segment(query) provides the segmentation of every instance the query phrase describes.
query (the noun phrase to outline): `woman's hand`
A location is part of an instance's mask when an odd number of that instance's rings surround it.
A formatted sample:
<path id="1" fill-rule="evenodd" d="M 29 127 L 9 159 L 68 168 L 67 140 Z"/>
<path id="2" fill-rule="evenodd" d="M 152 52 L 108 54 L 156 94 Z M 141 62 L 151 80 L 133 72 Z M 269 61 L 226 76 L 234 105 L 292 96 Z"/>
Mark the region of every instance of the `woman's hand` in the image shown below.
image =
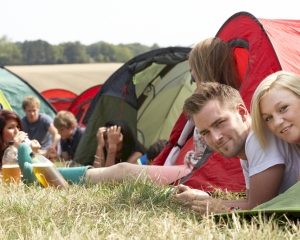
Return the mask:
<path id="1" fill-rule="evenodd" d="M 123 140 L 123 136 L 121 132 L 121 128 L 122 127 L 114 125 L 116 126 L 112 126 L 108 128 L 107 129 L 107 138 L 109 150 L 111 148 L 116 148 L 118 144 L 122 142 Z"/>
<path id="2" fill-rule="evenodd" d="M 23 141 L 28 140 L 28 134 L 22 131 L 19 131 L 16 135 L 13 140 L 14 140 L 14 143 L 16 147 L 18 147 L 20 143 L 25 142 Z"/>
<path id="3" fill-rule="evenodd" d="M 97 132 L 97 135 L 96 135 L 98 143 L 98 148 L 99 146 L 102 150 L 104 148 L 105 144 L 105 142 L 104 135 L 107 134 L 107 128 L 105 127 L 100 127 Z"/>

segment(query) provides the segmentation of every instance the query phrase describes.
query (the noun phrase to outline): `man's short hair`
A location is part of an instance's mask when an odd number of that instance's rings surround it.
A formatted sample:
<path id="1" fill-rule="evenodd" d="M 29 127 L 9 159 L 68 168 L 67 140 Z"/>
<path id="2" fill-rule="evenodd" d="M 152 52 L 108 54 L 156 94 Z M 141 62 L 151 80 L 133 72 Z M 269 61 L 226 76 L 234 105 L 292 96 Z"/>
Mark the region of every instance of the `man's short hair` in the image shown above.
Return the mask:
<path id="1" fill-rule="evenodd" d="M 24 111 L 28 106 L 34 106 L 38 108 L 40 108 L 40 101 L 37 97 L 33 96 L 26 96 L 23 101 L 22 103 L 22 107 Z"/>
<path id="2" fill-rule="evenodd" d="M 222 106 L 226 106 L 230 109 L 235 109 L 237 104 L 244 104 L 239 92 L 231 86 L 214 82 L 209 82 L 205 83 L 199 84 L 199 87 L 195 93 L 184 101 L 183 112 L 190 118 L 195 114 L 202 110 L 202 109 L 209 101 L 214 100 L 218 100 Z"/>
<path id="3" fill-rule="evenodd" d="M 77 124 L 77 120 L 73 113 L 68 111 L 62 110 L 63 111 L 59 111 L 55 117 L 53 123 L 54 125 L 57 129 L 66 128 L 68 129 L 72 127 L 77 127 L 78 123 Z"/>

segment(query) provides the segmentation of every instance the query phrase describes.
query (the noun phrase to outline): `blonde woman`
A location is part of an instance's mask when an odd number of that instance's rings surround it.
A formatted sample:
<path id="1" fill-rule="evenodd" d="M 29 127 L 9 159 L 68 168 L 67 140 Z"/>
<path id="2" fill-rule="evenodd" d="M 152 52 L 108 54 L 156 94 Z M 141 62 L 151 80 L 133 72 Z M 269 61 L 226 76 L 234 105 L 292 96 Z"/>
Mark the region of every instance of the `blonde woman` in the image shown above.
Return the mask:
<path id="1" fill-rule="evenodd" d="M 299 178 L 300 160 L 299 156 L 300 152 L 300 77 L 292 73 L 280 71 L 270 75 L 259 84 L 253 96 L 251 107 L 253 130 L 257 136 L 262 147 L 266 148 L 268 145 L 269 134 L 273 134 L 286 142 L 283 149 L 289 153 L 291 162 L 295 161 L 295 165 L 286 164 L 285 168 L 290 170 L 289 181 L 294 184 Z"/>

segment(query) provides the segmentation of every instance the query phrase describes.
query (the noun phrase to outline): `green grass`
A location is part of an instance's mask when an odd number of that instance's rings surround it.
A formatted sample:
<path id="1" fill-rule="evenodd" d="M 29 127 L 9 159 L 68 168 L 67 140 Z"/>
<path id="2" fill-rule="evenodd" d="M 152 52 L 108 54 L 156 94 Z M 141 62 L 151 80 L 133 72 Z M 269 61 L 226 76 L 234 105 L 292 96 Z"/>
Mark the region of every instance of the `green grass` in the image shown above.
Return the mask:
<path id="1" fill-rule="evenodd" d="M 150 182 L 140 181 L 128 181 L 121 183 L 111 183 L 81 186 L 75 185 L 63 190 L 51 188 L 44 189 L 39 186 L 13 185 L 0 185 L 0 239 L 256 239 L 300 239 L 300 229 L 299 222 L 283 221 L 255 217 L 249 220 L 234 218 L 228 222 L 217 220 L 210 216 L 201 216 L 178 203 L 173 197 L 167 187 L 157 187 Z"/>

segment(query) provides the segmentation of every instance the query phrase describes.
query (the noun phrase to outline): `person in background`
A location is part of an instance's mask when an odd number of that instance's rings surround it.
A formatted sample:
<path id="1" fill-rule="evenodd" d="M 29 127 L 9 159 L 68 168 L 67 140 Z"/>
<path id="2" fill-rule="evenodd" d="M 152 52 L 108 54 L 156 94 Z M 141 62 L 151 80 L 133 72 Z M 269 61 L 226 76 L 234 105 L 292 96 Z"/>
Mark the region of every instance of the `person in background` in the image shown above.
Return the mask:
<path id="1" fill-rule="evenodd" d="M 155 158 L 163 149 L 168 142 L 167 140 L 163 139 L 159 139 L 151 145 L 149 147 L 146 151 L 146 153 L 139 158 L 137 159 L 137 163 L 141 165 L 147 165 L 152 163 L 152 162 Z"/>
<path id="2" fill-rule="evenodd" d="M 76 118 L 72 112 L 66 111 L 62 110 L 64 111 L 59 111 L 55 117 L 53 123 L 61 137 L 60 146 L 61 144 L 61 156 L 63 160 L 67 161 L 72 160 L 76 151 L 76 150 L 81 138 L 85 131 L 85 128 L 78 126 L 78 123 Z"/>
<path id="3" fill-rule="evenodd" d="M 53 120 L 47 115 L 43 113 L 40 113 L 40 103 L 39 99 L 33 96 L 28 96 L 23 99 L 22 107 L 26 115 L 22 119 L 22 125 L 23 129 L 28 135 L 29 139 L 35 139 L 41 144 L 41 149 L 46 151 L 45 155 L 49 157 L 50 155 L 55 154 L 56 156 L 57 146 L 60 140 L 60 136 L 57 130 L 53 124 Z"/>
<path id="4" fill-rule="evenodd" d="M 194 121 L 208 147 L 226 157 L 240 157 L 246 184 L 246 190 L 247 198 L 242 200 L 228 201 L 213 198 L 199 190 L 193 189 L 182 185 L 178 187 L 178 192 L 176 196 L 179 200 L 190 204 L 192 208 L 202 213 L 214 211 L 225 211 L 233 208 L 250 209 L 273 198 L 290 187 L 297 181 L 297 177 L 293 174 L 295 171 L 299 172 L 299 167 L 300 151 L 295 149 L 288 149 L 283 141 L 273 136 L 268 136 L 268 145 L 265 149 L 261 147 L 257 138 L 251 129 L 251 117 L 238 91 L 227 85 L 216 83 L 207 83 L 201 85 L 201 89 L 186 100 L 184 104 L 184 112 Z"/>
<path id="5" fill-rule="evenodd" d="M 196 83 L 212 82 L 216 82 L 228 85 L 234 88 L 238 89 L 240 85 L 241 79 L 240 75 L 234 55 L 231 48 L 228 43 L 225 42 L 219 38 L 215 37 L 206 39 L 198 43 L 194 46 L 189 54 L 188 58 L 192 76 Z"/>
<path id="6" fill-rule="evenodd" d="M 93 165 L 95 167 L 106 167 L 122 162 L 136 163 L 137 159 L 144 154 L 146 150 L 142 144 L 137 140 L 129 126 L 125 121 L 117 120 L 113 120 L 106 122 L 104 127 L 100 127 L 97 133 L 98 144 L 95 155 L 95 159 Z"/>

